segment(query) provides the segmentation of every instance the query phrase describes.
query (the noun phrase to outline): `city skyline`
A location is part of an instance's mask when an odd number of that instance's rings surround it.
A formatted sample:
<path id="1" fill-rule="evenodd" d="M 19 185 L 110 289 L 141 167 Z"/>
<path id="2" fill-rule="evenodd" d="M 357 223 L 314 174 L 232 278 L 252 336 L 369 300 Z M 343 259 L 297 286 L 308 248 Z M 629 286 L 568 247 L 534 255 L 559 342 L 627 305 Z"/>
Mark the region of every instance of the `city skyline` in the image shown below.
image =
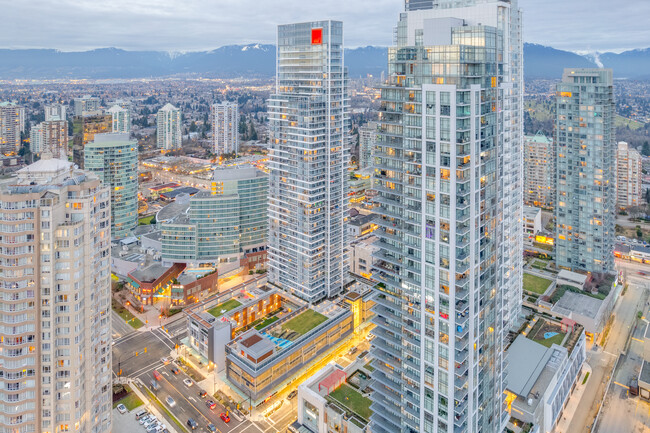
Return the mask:
<path id="1" fill-rule="evenodd" d="M 248 0 L 221 6 L 199 0 L 181 4 L 164 0 L 159 0 L 154 8 L 141 0 L 114 2 L 110 5 L 87 1 L 76 2 L 68 1 L 51 4 L 44 0 L 26 3 L 16 2 L 2 6 L 7 24 L 0 32 L 0 46 L 9 49 L 32 48 L 50 48 L 65 51 L 80 51 L 97 48 L 114 47 L 130 50 L 157 50 L 175 52 L 210 50 L 226 45 L 252 43 L 275 43 L 275 24 L 286 22 L 305 22 L 319 16 L 354 23 L 346 37 L 346 48 L 370 45 L 389 46 L 392 41 L 392 26 L 405 6 L 403 0 L 392 0 L 345 2 L 341 0 L 330 0 L 308 5 L 294 0 L 282 8 L 277 1 L 268 1 L 261 4 Z M 524 15 L 524 41 L 577 52 L 601 52 L 648 48 L 650 44 L 650 30 L 644 26 L 642 20 L 630 21 L 627 16 L 650 16 L 650 3 L 638 0 L 614 6 L 606 0 L 581 0 L 572 2 L 523 0 L 519 3 Z M 81 21 L 93 28 L 92 34 L 80 34 L 65 30 Z M 21 26 L 23 16 L 27 16 L 38 25 Z M 256 22 L 255 32 L 241 22 Z M 577 21 L 572 18 L 578 14 L 584 18 Z M 620 26 L 619 22 L 626 22 L 626 26 Z"/>

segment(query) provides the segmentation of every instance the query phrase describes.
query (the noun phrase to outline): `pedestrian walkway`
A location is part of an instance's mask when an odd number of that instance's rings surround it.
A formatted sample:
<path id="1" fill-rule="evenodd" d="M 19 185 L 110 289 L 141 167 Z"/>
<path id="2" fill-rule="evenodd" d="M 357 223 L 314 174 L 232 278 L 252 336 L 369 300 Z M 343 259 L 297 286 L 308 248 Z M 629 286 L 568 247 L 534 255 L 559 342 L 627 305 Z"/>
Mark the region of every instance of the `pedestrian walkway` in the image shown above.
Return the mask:
<path id="1" fill-rule="evenodd" d="M 569 426 L 585 391 L 587 385 L 592 378 L 591 377 L 592 369 L 590 365 L 585 362 L 582 367 L 582 371 L 577 381 L 575 388 L 569 398 L 559 420 L 554 429 L 553 433 L 569 433 Z M 585 377 L 588 373 L 589 376 L 586 382 L 584 382 Z"/>

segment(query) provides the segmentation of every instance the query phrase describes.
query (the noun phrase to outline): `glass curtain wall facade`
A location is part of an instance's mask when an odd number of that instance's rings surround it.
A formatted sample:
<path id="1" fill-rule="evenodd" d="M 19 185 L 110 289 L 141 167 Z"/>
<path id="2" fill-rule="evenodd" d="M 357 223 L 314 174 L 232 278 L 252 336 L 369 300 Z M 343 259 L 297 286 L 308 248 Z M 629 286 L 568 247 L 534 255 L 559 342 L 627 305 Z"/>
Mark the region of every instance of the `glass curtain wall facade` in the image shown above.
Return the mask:
<path id="1" fill-rule="evenodd" d="M 377 433 L 412 432 L 501 432 L 508 420 L 504 399 L 507 360 L 503 351 L 507 332 L 520 313 L 522 284 L 522 182 L 523 98 L 521 15 L 516 2 L 494 1 L 439 2 L 438 8 L 402 13 L 397 27 L 396 44 L 388 52 L 388 81 L 381 89 L 380 128 L 375 157 L 375 187 L 379 230 L 373 277 L 377 279 L 372 352 L 374 359 L 371 429 Z"/>
<path id="2" fill-rule="evenodd" d="M 614 135 L 614 120 L 613 71 L 606 69 L 565 69 L 561 83 L 557 84 L 555 140 L 557 148 L 556 173 L 557 195 L 556 220 L 557 231 L 556 250 L 556 262 L 559 267 L 576 271 L 607 273 L 614 271 L 613 249 L 615 236 L 616 174 L 615 160 L 617 148 Z"/>
<path id="3" fill-rule="evenodd" d="M 349 125 L 349 101 L 346 90 L 347 73 L 344 67 L 343 38 L 343 24 L 334 20 L 278 26 L 276 93 L 269 100 L 270 137 L 269 188 L 269 280 L 299 297 L 311 302 L 336 295 L 343 290 L 347 268 L 346 234 L 344 228 L 348 209 L 345 195 L 349 152 L 347 148 Z"/>

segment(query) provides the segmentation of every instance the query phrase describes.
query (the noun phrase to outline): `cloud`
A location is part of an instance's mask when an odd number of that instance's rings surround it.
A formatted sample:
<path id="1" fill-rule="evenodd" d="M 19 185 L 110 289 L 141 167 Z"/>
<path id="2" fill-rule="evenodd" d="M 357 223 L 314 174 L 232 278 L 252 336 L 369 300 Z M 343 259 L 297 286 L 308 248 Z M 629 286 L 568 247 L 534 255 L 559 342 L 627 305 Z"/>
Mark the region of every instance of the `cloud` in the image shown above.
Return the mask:
<path id="1" fill-rule="evenodd" d="M 344 20 L 346 46 L 390 45 L 395 24 L 403 7 L 403 0 L 112 0 L 0 0 L 2 14 L 0 30 L 0 46 L 7 48 L 54 48 L 68 51 L 110 47 L 139 50 L 192 51 L 213 49 L 224 45 L 257 42 L 274 43 L 277 24 L 323 19 Z M 630 18 L 650 16 L 650 1 L 632 0 L 614 6 L 611 0 L 519 0 L 524 12 L 524 40 L 570 50 L 616 50 L 646 46 L 650 40 L 650 31 L 643 20 Z"/>

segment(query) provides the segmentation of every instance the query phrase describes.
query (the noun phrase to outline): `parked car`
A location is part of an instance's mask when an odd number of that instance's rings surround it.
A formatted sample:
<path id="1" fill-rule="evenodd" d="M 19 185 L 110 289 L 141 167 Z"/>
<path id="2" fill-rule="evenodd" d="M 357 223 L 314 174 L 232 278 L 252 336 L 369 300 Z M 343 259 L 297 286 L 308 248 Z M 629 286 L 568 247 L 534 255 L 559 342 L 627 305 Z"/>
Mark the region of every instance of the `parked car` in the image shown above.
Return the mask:
<path id="1" fill-rule="evenodd" d="M 198 424 L 193 418 L 189 418 L 187 422 L 187 426 L 191 428 L 193 430 L 197 428 L 198 428 Z"/>
<path id="2" fill-rule="evenodd" d="M 186 379 L 183 379 L 183 383 L 188 387 L 191 387 L 193 384 L 192 380 L 188 378 L 184 378 Z"/>
<path id="3" fill-rule="evenodd" d="M 230 417 L 225 413 L 221 413 L 220 416 L 224 423 L 228 423 L 230 421 Z"/>
<path id="4" fill-rule="evenodd" d="M 201 398 L 206 398 L 207 396 L 207 392 L 203 390 L 202 390 L 198 392 L 198 396 Z"/>
<path id="5" fill-rule="evenodd" d="M 358 351 L 357 347 L 352 347 L 348 352 L 349 355 L 353 355 L 354 354 Z"/>
<path id="6" fill-rule="evenodd" d="M 174 407 L 176 404 L 175 400 L 170 396 L 167 396 L 166 401 L 166 402 L 170 407 Z"/>
<path id="7" fill-rule="evenodd" d="M 136 420 L 139 420 L 149 414 L 148 413 L 146 410 L 141 410 L 137 412 L 136 411 L 135 416 Z"/>
<path id="8" fill-rule="evenodd" d="M 118 404 L 117 407 L 116 407 L 119 413 L 122 414 L 126 413 L 128 411 L 126 407 L 122 404 Z"/>
<path id="9" fill-rule="evenodd" d="M 297 390 L 294 390 L 292 391 L 288 394 L 287 399 L 290 400 L 296 397 L 296 396 L 298 392 Z"/>
<path id="10" fill-rule="evenodd" d="M 152 415 L 147 414 L 139 419 L 139 423 L 142 425 L 143 425 L 148 421 L 149 421 L 152 416 Z"/>
<path id="11" fill-rule="evenodd" d="M 370 333 L 366 336 L 366 340 L 368 341 L 372 341 L 375 337 L 375 335 Z"/>

